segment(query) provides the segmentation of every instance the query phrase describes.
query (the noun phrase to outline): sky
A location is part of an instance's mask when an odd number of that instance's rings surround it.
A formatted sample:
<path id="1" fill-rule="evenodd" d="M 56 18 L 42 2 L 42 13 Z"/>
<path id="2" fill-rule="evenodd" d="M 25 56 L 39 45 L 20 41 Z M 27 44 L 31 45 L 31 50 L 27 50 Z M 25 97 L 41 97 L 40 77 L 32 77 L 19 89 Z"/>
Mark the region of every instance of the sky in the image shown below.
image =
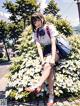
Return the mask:
<path id="1" fill-rule="evenodd" d="M 60 10 L 60 14 L 61 14 L 63 18 L 65 18 L 70 22 L 72 26 L 77 26 L 79 24 L 78 11 L 77 4 L 73 1 L 75 0 L 55 0 L 56 4 L 57 3 Z M 51 0 L 36 0 L 41 3 L 41 10 L 42 12 L 47 5 L 47 3 Z M 10 16 L 9 15 L 6 10 L 1 8 L 2 5 L 5 0 L 0 0 L 0 13 L 3 12 L 4 12 L 6 17 Z M 13 0 L 11 1 L 15 1 L 17 0 Z"/>
<path id="2" fill-rule="evenodd" d="M 70 21 L 70 23 L 74 26 L 78 25 L 79 23 L 78 9 L 77 6 L 76 2 L 73 0 L 55 0 L 58 4 L 59 7 L 61 11 L 62 17 L 65 18 Z"/>

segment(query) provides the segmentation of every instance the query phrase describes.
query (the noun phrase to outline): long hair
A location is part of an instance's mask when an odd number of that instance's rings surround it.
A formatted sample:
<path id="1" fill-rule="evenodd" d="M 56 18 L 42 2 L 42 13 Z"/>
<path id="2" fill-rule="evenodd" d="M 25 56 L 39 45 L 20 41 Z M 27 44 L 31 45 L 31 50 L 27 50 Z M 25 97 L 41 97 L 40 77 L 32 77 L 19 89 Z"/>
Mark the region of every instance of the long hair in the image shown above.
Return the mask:
<path id="1" fill-rule="evenodd" d="M 31 23 L 33 32 L 35 32 L 36 27 L 35 27 L 34 23 L 37 19 L 41 20 L 41 23 L 43 18 L 43 21 L 42 25 L 44 25 L 46 22 L 44 16 L 40 13 L 34 13 L 31 17 Z"/>

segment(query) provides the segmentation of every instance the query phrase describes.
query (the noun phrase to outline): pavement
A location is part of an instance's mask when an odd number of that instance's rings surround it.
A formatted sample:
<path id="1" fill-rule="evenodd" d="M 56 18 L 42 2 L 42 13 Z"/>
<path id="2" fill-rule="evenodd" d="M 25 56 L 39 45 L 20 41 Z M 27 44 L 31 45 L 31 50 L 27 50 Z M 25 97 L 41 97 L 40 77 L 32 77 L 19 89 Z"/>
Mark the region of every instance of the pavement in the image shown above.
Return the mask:
<path id="1" fill-rule="evenodd" d="M 0 66 L 0 91 L 5 91 L 8 81 L 7 75 L 10 73 L 9 68 L 11 64 L 12 63 L 8 62 L 6 63 L 1 63 Z"/>
<path id="2" fill-rule="evenodd" d="M 4 77 L 5 74 L 9 73 L 9 68 L 11 64 L 11 62 L 3 62 L 5 63 L 0 63 L 0 79 Z"/>
<path id="3" fill-rule="evenodd" d="M 35 101 L 34 101 L 30 103 L 24 103 L 15 101 L 11 102 L 13 101 L 9 102 L 11 101 L 7 102 L 7 99 L 5 97 L 5 91 L 8 81 L 7 75 L 11 72 L 9 72 L 9 68 L 11 64 L 12 63 L 3 63 L 1 64 L 0 65 L 0 106 L 46 106 L 47 105 L 42 102 L 44 101 L 37 101 L 39 102 Z M 58 100 L 55 105 L 54 103 L 54 106 L 80 106 L 80 99 L 79 99 L 77 100 L 76 100 L 72 102 L 70 102 L 66 100 L 60 101 Z M 2 105 L 1 103 L 2 100 Z M 6 105 L 5 104 L 6 102 Z"/>

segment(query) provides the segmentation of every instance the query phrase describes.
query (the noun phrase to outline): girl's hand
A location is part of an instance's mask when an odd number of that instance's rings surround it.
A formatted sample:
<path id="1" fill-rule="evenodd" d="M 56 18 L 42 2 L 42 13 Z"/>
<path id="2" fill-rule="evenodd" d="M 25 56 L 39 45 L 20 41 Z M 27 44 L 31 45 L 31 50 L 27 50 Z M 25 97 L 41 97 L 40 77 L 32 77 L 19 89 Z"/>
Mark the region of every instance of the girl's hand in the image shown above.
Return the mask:
<path id="1" fill-rule="evenodd" d="M 44 61 L 42 61 L 42 68 L 44 66 L 46 62 Z"/>

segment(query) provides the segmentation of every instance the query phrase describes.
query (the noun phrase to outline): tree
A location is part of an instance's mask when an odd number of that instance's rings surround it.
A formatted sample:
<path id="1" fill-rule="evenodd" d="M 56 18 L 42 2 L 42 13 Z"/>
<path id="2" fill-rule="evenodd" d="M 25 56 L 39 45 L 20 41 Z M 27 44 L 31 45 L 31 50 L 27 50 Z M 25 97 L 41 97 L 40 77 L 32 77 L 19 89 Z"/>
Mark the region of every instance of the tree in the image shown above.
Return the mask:
<path id="1" fill-rule="evenodd" d="M 44 14 L 53 14 L 53 15 L 58 17 L 59 15 L 58 16 L 59 9 L 57 5 L 57 2 L 56 4 L 54 0 L 50 0 L 49 4 L 47 6 L 44 11 Z"/>
<path id="2" fill-rule="evenodd" d="M 11 47 L 13 51 L 14 50 L 16 49 L 15 46 L 18 39 L 21 35 L 22 32 L 24 28 L 23 20 L 22 22 L 18 22 L 17 25 L 14 23 L 8 23 L 8 30 L 9 32 L 7 38 L 8 39 L 7 43 L 8 47 Z M 10 43 L 10 41 L 12 42 L 14 43 Z"/>
<path id="3" fill-rule="evenodd" d="M 26 25 L 30 24 L 30 16 L 36 11 L 39 6 L 38 4 L 37 6 L 36 0 L 16 0 L 16 2 L 14 3 L 11 1 L 6 0 L 3 4 L 5 6 L 3 6 L 6 10 L 7 8 L 7 11 L 11 14 L 9 18 L 11 22 L 11 23 L 8 24 L 8 28 L 9 32 L 8 36 L 8 40 L 14 40 L 14 46 L 12 46 L 15 51 L 15 46 L 16 42 L 20 36 L 23 30 L 24 28 L 25 30 Z"/>
<path id="4" fill-rule="evenodd" d="M 1 20 L 0 23 L 0 40 L 3 41 L 3 42 L 5 49 L 8 60 L 9 61 L 10 60 L 7 50 L 5 39 L 7 38 L 8 30 L 7 23 Z"/>
<path id="5" fill-rule="evenodd" d="M 10 20 L 16 23 L 21 20 L 23 20 L 24 24 L 24 29 L 25 27 L 27 22 L 27 24 L 31 24 L 28 22 L 30 22 L 30 18 L 31 14 L 33 14 L 36 10 L 37 12 L 38 7 L 39 7 L 36 2 L 36 0 L 16 0 L 16 2 L 14 3 L 11 1 L 7 1 L 4 3 L 4 7 L 8 10 L 9 13 L 10 11 L 11 17 L 10 15 Z"/>
<path id="6" fill-rule="evenodd" d="M 23 21 L 21 21 L 17 23 L 17 25 L 14 23 L 9 23 L 8 26 L 9 31 L 8 38 L 10 39 L 14 39 L 16 41 L 18 39 L 22 32 L 24 28 Z"/>

